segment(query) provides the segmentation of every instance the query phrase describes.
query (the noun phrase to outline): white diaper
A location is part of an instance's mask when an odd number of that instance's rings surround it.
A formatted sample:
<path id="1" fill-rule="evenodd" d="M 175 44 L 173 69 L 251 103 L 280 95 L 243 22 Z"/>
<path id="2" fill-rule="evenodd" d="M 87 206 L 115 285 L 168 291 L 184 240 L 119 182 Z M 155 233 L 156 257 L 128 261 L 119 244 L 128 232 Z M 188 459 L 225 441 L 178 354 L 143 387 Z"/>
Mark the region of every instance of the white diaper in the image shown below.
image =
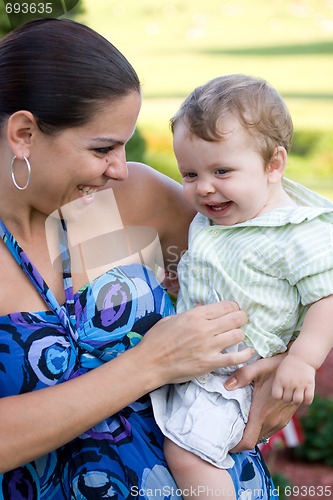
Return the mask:
<path id="1" fill-rule="evenodd" d="M 253 386 L 251 385 L 228 392 L 223 385 L 234 371 L 235 367 L 228 367 L 208 374 L 186 383 L 171 385 L 166 385 L 150 393 L 155 419 L 163 434 L 180 446 L 218 467 L 224 469 L 232 467 L 234 462 L 229 452 L 241 439 L 247 421 L 251 403 Z"/>

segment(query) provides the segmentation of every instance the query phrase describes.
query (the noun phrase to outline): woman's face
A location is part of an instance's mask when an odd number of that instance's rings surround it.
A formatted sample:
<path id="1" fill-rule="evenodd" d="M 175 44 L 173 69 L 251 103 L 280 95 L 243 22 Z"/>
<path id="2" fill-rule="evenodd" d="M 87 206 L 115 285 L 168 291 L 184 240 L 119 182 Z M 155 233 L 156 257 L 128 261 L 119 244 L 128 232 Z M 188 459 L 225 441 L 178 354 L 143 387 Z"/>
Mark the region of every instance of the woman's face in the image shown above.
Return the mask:
<path id="1" fill-rule="evenodd" d="M 82 126 L 67 129 L 55 135 L 46 135 L 39 132 L 31 148 L 30 161 L 32 170 L 31 179 L 31 194 L 34 198 L 34 207 L 44 213 L 48 213 L 80 197 L 88 203 L 92 201 L 94 194 L 110 180 L 124 180 L 127 176 L 125 145 L 134 132 L 141 104 L 141 95 L 134 91 L 128 95 L 109 103 L 105 103 L 104 107 L 93 116 L 90 122 Z"/>

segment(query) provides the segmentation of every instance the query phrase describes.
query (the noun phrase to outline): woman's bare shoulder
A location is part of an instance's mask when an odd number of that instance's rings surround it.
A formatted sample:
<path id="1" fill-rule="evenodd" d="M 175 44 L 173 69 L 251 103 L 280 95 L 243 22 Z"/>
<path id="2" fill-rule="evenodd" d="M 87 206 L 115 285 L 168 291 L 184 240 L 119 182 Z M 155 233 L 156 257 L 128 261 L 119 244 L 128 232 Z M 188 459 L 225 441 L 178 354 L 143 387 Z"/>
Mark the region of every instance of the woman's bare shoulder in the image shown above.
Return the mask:
<path id="1" fill-rule="evenodd" d="M 117 202 L 121 208 L 122 213 L 131 218 L 137 217 L 142 220 L 154 218 L 167 210 L 171 212 L 178 207 L 186 211 L 186 205 L 184 201 L 180 184 L 172 179 L 143 163 L 128 162 L 128 176 L 126 180 L 122 181 L 110 181 L 106 187 L 111 187 L 115 195 Z"/>
<path id="2" fill-rule="evenodd" d="M 139 186 L 144 194 L 148 193 L 152 196 L 157 196 L 161 193 L 169 194 L 170 192 L 174 192 L 181 196 L 182 190 L 180 184 L 164 174 L 145 164 L 134 162 L 128 162 L 128 176 L 127 181 L 129 186 L 134 188 Z M 158 191 L 151 192 L 151 188 L 153 188 Z"/>

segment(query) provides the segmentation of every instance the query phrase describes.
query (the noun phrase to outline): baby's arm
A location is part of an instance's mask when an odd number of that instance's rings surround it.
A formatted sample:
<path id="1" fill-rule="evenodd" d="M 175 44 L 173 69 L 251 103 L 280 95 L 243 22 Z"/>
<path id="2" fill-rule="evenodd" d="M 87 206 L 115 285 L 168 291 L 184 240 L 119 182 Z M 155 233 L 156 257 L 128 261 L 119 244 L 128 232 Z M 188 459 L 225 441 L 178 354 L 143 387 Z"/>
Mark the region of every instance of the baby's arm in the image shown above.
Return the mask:
<path id="1" fill-rule="evenodd" d="M 281 363 L 277 371 L 272 390 L 272 394 L 274 398 L 281 399 L 287 403 L 292 402 L 295 404 L 311 404 L 314 396 L 316 370 L 321 366 L 333 346 L 333 294 L 312 304 L 309 309 L 305 317 L 304 322 L 299 335 L 291 347 L 287 356 Z"/>

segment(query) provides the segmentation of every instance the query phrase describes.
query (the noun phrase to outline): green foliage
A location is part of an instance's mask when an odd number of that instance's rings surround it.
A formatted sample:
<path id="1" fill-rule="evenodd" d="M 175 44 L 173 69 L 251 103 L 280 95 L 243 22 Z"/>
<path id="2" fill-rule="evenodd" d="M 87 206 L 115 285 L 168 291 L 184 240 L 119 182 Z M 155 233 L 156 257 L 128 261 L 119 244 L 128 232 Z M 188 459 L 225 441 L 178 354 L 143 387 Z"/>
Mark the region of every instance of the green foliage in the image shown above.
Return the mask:
<path id="1" fill-rule="evenodd" d="M 291 150 L 291 154 L 302 157 L 309 156 L 316 156 L 320 155 L 323 151 L 332 152 L 333 150 L 333 135 L 331 131 L 327 131 L 306 129 L 306 130 L 299 129 L 294 132 L 294 135 Z M 333 156 L 327 158 L 327 160 L 330 160 L 331 166 L 333 171 Z"/>
<path id="2" fill-rule="evenodd" d="M 148 149 L 148 150 L 145 156 L 145 160 L 148 165 L 180 183 L 181 183 L 181 177 L 177 165 L 177 163 L 172 150 L 169 152 L 158 152 Z"/>
<path id="3" fill-rule="evenodd" d="M 2 0 L 0 0 L 0 38 L 1 38 L 11 31 L 11 27 L 9 22 L 7 14 L 6 15 L 4 4 Z"/>
<path id="4" fill-rule="evenodd" d="M 322 398 L 317 395 L 314 400 L 307 413 L 301 420 L 302 427 L 305 435 L 305 442 L 300 446 L 294 449 L 294 453 L 297 458 L 308 461 L 318 461 L 329 466 L 333 466 L 333 399 Z"/>
<path id="5" fill-rule="evenodd" d="M 316 151 L 318 147 L 318 143 L 320 143 L 322 132 L 317 130 L 295 130 L 291 149 L 291 153 L 300 156 L 305 156 L 311 154 Z"/>
<path id="6" fill-rule="evenodd" d="M 325 190 L 332 191 L 333 167 L 333 135 L 332 131 L 304 130 L 296 130 L 288 161 L 286 176 L 294 179 L 299 182 L 307 184 L 311 188 L 315 190 L 322 190 L 319 186 L 323 186 Z"/>
<path id="7" fill-rule="evenodd" d="M 84 0 L 79 0 L 78 4 L 73 8 L 66 13 L 63 17 L 71 19 L 73 19 L 79 22 L 83 22 L 83 17 L 84 15 L 85 17 L 86 11 L 84 4 Z"/>
<path id="8" fill-rule="evenodd" d="M 288 478 L 282 473 L 278 472 L 272 474 L 272 477 L 275 488 L 279 493 L 279 500 L 284 500 L 287 498 L 285 494 L 286 488 L 288 487 L 292 487 L 292 485 Z"/>
<path id="9" fill-rule="evenodd" d="M 67 13 L 63 15 L 61 17 L 76 19 L 85 13 L 85 9 L 83 5 L 83 0 L 78 1 L 77 5 L 73 8 L 71 8 L 71 4 L 75 4 L 75 1 L 69 1 L 59 0 L 51 2 L 35 2 L 37 7 L 37 13 L 34 13 L 34 11 L 26 13 L 22 12 L 16 13 L 14 12 L 8 17 L 5 6 L 7 3 L 12 6 L 19 5 L 23 11 L 23 4 L 31 5 L 31 2 L 25 1 L 27 2 L 17 1 L 7 2 L 6 0 L 0 0 L 0 38 L 3 37 L 15 28 L 27 21 L 35 18 L 52 17 L 60 17 L 61 12 L 65 11 Z M 52 12 L 48 15 L 45 9 L 47 3 L 52 4 Z M 38 7 L 41 13 L 38 15 Z M 65 10 L 69 8 L 68 12 Z M 44 11 L 41 11 L 42 7 Z"/>
<path id="10" fill-rule="evenodd" d="M 127 161 L 145 162 L 146 141 L 143 137 L 138 128 L 137 127 L 133 135 L 126 145 L 126 157 Z"/>

